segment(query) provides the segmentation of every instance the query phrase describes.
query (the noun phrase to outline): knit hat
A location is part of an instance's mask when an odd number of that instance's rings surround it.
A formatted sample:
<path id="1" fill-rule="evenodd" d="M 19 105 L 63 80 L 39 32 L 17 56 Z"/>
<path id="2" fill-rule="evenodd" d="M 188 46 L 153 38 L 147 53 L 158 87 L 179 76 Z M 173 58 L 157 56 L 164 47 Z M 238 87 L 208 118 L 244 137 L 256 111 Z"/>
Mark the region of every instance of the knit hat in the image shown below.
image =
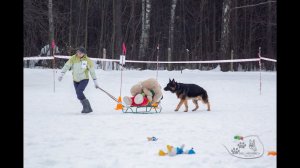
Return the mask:
<path id="1" fill-rule="evenodd" d="M 82 47 L 80 47 L 76 50 L 79 51 L 84 54 L 86 54 L 86 49 L 85 48 L 81 46 Z"/>

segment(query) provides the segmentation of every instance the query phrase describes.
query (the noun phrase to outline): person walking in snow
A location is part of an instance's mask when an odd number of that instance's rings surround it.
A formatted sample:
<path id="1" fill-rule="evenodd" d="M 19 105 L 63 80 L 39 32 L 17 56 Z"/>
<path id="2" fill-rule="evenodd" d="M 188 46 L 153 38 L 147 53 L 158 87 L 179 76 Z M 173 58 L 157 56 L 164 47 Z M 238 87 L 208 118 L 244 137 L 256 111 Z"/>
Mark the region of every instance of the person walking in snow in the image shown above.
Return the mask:
<path id="1" fill-rule="evenodd" d="M 72 69 L 73 81 L 77 97 L 80 101 L 83 107 L 82 113 L 89 113 L 93 111 L 90 105 L 89 101 L 85 96 L 83 92 L 85 89 L 89 81 L 89 72 L 93 80 L 95 88 L 99 88 L 99 86 L 97 82 L 97 78 L 95 73 L 94 64 L 92 60 L 87 56 L 85 48 L 81 47 L 80 46 L 77 50 L 75 55 L 71 56 L 71 57 L 65 64 L 61 71 L 60 75 L 58 76 L 58 80 L 61 81 L 63 77 L 68 70 Z"/>

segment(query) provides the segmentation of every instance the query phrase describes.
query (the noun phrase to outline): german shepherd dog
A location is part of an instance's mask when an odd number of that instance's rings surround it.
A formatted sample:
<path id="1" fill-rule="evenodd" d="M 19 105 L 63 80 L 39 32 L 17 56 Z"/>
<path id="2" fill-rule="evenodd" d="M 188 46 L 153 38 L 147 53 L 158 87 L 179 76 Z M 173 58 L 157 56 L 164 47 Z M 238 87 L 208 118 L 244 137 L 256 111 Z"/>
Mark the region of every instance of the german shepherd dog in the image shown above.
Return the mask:
<path id="1" fill-rule="evenodd" d="M 180 101 L 175 110 L 176 111 L 178 111 L 182 104 L 184 103 L 185 107 L 184 113 L 188 111 L 188 105 L 187 100 L 192 99 L 192 100 L 196 107 L 191 111 L 195 111 L 199 108 L 198 104 L 198 100 L 200 100 L 205 104 L 207 105 L 207 110 L 210 111 L 210 104 L 208 98 L 207 92 L 201 87 L 195 84 L 190 84 L 178 83 L 173 79 L 174 80 L 169 79 L 169 83 L 167 85 L 164 89 L 166 91 L 171 91 L 172 93 L 176 93 L 178 99 L 179 97 Z"/>

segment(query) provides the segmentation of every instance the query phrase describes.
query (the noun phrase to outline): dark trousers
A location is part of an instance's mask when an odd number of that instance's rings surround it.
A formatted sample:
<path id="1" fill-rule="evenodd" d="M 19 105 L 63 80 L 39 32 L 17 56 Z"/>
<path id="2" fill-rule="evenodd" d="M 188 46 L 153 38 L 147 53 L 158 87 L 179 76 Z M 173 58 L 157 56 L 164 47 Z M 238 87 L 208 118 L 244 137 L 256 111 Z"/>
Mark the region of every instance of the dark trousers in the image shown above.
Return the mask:
<path id="1" fill-rule="evenodd" d="M 89 81 L 88 79 L 84 79 L 84 80 L 79 81 L 81 82 L 75 82 L 74 80 L 74 86 L 76 91 L 77 97 L 79 100 L 83 100 L 86 99 L 85 94 L 84 96 L 83 92 L 85 89 Z"/>

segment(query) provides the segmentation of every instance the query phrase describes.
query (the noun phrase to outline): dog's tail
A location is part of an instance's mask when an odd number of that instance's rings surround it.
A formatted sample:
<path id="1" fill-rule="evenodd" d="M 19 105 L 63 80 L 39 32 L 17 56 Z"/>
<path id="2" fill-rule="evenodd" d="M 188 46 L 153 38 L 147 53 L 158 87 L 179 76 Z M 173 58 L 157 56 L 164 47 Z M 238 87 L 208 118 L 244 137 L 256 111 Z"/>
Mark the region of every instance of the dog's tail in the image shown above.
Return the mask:
<path id="1" fill-rule="evenodd" d="M 208 97 L 207 92 L 205 91 L 202 97 L 202 101 L 207 105 L 207 110 L 210 111 L 211 111 L 210 107 L 210 103 Z"/>
<path id="2" fill-rule="evenodd" d="M 205 104 L 209 103 L 208 95 L 206 91 L 205 91 L 202 96 L 201 96 L 203 101 Z"/>

